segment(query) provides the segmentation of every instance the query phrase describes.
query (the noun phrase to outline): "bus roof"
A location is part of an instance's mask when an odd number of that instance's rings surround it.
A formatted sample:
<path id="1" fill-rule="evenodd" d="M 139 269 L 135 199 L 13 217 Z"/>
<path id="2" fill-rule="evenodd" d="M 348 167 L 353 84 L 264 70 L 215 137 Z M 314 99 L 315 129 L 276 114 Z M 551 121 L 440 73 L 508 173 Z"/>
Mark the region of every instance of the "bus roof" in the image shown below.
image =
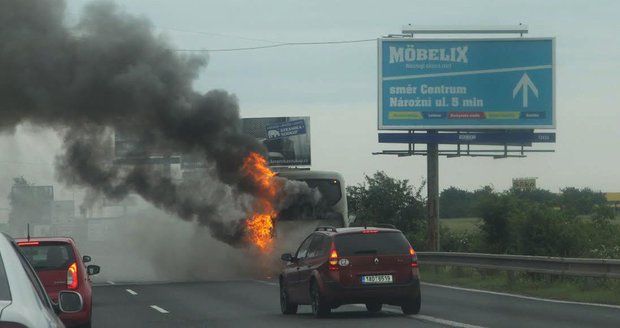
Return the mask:
<path id="1" fill-rule="evenodd" d="M 328 171 L 323 171 L 301 170 L 287 170 L 283 171 L 277 172 L 278 175 L 286 178 L 293 179 L 336 179 L 340 181 L 344 180 L 342 175 L 340 173 Z"/>

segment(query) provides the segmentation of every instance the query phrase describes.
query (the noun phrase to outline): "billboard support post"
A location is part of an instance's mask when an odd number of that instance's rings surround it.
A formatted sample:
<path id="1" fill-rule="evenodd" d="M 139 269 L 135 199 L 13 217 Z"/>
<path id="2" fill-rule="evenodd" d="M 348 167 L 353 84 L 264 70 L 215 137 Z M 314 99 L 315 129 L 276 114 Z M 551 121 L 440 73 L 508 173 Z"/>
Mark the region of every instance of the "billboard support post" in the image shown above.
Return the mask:
<path id="1" fill-rule="evenodd" d="M 429 251 L 439 251 L 439 232 L 438 225 L 439 211 L 439 166 L 438 143 L 429 143 L 427 146 L 427 196 L 428 234 L 427 239 Z M 437 130 L 429 130 L 428 134 L 436 134 Z"/>

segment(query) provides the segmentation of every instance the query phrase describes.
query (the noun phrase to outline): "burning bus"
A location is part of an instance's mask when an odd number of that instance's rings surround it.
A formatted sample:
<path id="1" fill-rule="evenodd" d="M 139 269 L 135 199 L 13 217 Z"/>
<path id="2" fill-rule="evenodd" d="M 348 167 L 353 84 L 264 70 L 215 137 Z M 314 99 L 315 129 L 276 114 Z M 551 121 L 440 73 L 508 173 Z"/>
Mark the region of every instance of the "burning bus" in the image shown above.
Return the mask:
<path id="1" fill-rule="evenodd" d="M 303 170 L 297 169 L 279 169 L 277 175 L 289 180 L 302 182 L 318 192 L 320 196 L 317 202 L 313 204 L 306 203 L 300 206 L 293 206 L 285 209 L 278 213 L 275 226 L 275 235 L 279 237 L 280 241 L 286 244 L 296 245 L 319 226 L 326 225 L 337 227 L 348 227 L 351 222 L 349 221 L 346 194 L 346 187 L 344 179 L 342 175 L 336 172 Z"/>
<path id="2" fill-rule="evenodd" d="M 273 232 L 281 240 L 291 241 L 296 244 L 299 238 L 304 237 L 320 225 L 329 225 L 337 227 L 345 227 L 349 226 L 345 184 L 342 175 L 336 172 L 314 171 L 307 169 L 311 164 L 310 117 L 263 117 L 261 118 L 243 118 L 241 124 L 243 133 L 255 137 L 267 150 L 267 164 L 274 173 L 274 177 L 280 177 L 290 181 L 304 183 L 295 185 L 301 190 L 291 191 L 282 191 L 283 194 L 296 194 L 305 196 L 281 208 L 275 214 Z M 307 195 L 308 187 L 317 197 L 313 199 Z M 293 187 L 289 183 L 286 187 Z"/>
<path id="3" fill-rule="evenodd" d="M 274 237 L 278 238 L 280 242 L 296 244 L 319 225 L 328 225 L 338 227 L 349 227 L 345 185 L 342 175 L 335 172 L 313 171 L 302 169 L 280 168 L 278 170 L 268 167 L 266 159 L 257 153 L 252 153 L 246 159 L 242 169 L 246 174 L 259 188 L 258 196 L 254 202 L 252 215 L 248 218 L 247 227 L 249 241 L 263 251 L 271 251 Z M 278 201 L 288 199 L 288 203 L 284 205 Z"/>

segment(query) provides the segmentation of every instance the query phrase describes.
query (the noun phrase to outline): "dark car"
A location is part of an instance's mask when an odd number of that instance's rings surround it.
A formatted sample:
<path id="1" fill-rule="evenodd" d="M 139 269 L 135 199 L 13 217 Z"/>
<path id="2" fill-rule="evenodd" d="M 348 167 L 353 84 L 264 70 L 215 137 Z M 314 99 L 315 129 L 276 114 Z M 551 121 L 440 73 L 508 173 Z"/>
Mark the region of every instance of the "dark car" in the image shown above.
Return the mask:
<path id="1" fill-rule="evenodd" d="M 383 304 L 400 306 L 404 314 L 417 314 L 421 306 L 421 299 L 418 264 L 416 253 L 401 231 L 391 228 L 366 227 L 344 228 L 320 227 L 304 240 L 294 255 L 288 253 L 282 255 L 282 260 L 288 262 L 279 277 L 281 310 L 283 314 L 296 314 L 299 305 L 312 305 L 312 311 L 315 316 L 320 317 L 328 315 L 331 310 L 341 305 L 363 303 L 369 312 L 380 312 Z"/>
<path id="2" fill-rule="evenodd" d="M 59 316 L 67 327 L 90 327 L 92 312 L 92 285 L 90 276 L 99 272 L 99 266 L 93 265 L 85 266 L 85 262 L 91 261 L 90 256 L 81 256 L 73 239 L 69 237 L 32 237 L 34 238 L 15 239 L 18 245 L 36 272 L 52 302 L 57 303 L 60 290 L 71 290 L 79 293 L 83 301 L 83 306 L 80 311 L 72 313 L 63 313 Z"/>
<path id="3" fill-rule="evenodd" d="M 57 313 L 75 313 L 80 311 L 83 306 L 81 295 L 73 291 L 63 290 L 58 293 L 58 303 L 51 302 L 35 272 L 14 241 L 6 234 L 0 232 L 0 327 L 13 327 L 18 328 L 33 327 L 65 327 L 57 316 Z"/>

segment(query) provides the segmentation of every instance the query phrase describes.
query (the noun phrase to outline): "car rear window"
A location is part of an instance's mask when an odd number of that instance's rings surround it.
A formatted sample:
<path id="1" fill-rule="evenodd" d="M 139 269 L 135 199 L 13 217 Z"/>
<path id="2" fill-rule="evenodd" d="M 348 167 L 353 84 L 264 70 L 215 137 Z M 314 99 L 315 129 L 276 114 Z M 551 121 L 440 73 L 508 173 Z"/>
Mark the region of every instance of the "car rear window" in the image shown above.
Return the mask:
<path id="1" fill-rule="evenodd" d="M 11 296 L 7 277 L 2 258 L 1 253 L 0 256 L 0 300 L 11 300 Z"/>
<path id="2" fill-rule="evenodd" d="M 335 244 L 337 251 L 340 256 L 367 255 L 395 255 L 408 254 L 410 245 L 404 235 L 399 232 L 379 232 L 377 233 L 356 233 L 337 235 L 335 238 Z"/>
<path id="3" fill-rule="evenodd" d="M 26 257 L 31 265 L 36 270 L 58 270 L 67 269 L 75 260 L 74 253 L 70 244 L 59 242 L 43 242 L 36 245 L 20 245 L 22 252 Z"/>

